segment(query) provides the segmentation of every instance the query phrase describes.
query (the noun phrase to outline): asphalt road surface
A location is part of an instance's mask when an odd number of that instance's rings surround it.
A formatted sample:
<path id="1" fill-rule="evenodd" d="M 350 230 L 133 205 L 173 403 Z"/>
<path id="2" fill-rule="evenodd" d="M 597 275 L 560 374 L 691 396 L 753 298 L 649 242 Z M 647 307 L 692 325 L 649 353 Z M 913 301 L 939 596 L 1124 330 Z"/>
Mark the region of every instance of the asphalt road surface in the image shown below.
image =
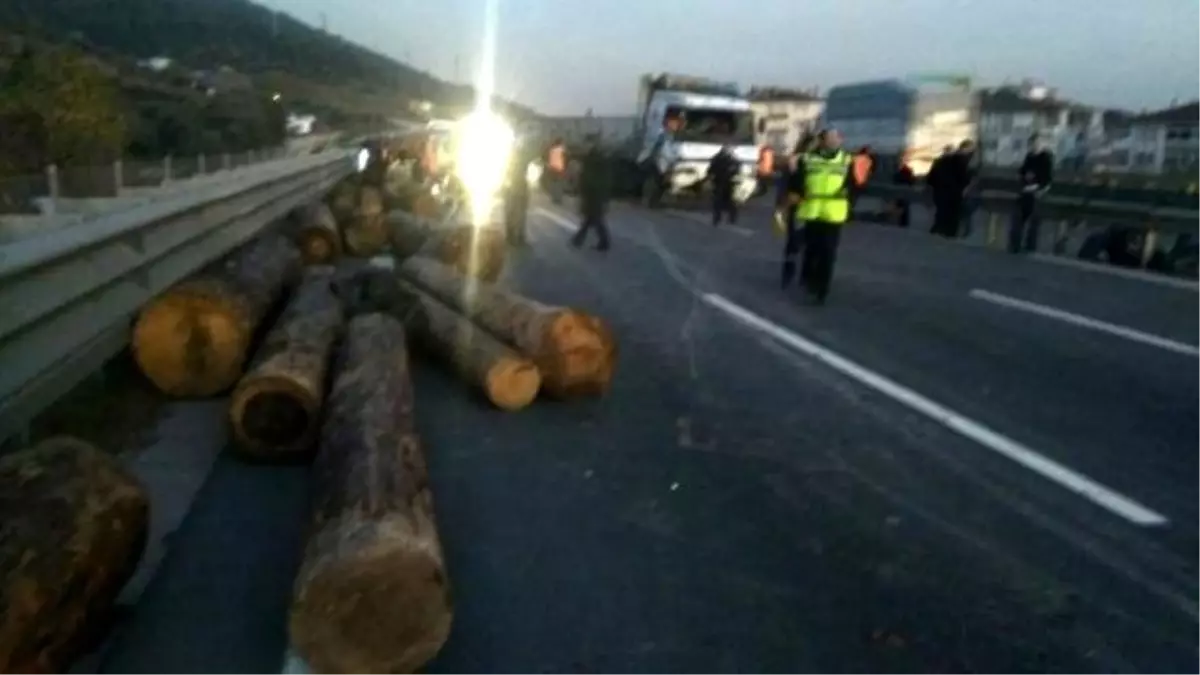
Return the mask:
<path id="1" fill-rule="evenodd" d="M 713 228 L 702 215 L 613 206 L 611 252 L 568 247 L 571 210 L 542 204 L 530 214 L 531 245 L 510 267 L 508 282 L 547 302 L 577 305 L 607 318 L 619 339 L 621 358 L 614 389 L 603 400 L 538 404 L 516 415 L 487 410 L 435 367 L 415 366 L 418 422 L 427 449 L 437 513 L 457 604 L 452 636 L 430 672 L 1062 671 L 1197 671 L 1198 423 L 1197 292 L 1024 259 L 877 226 L 851 226 L 845 233 L 830 305 L 802 305 L 797 289 L 779 289 L 779 241 L 769 233 L 764 211 L 749 210 L 739 228 Z M 104 655 L 104 672 L 276 672 L 285 665 L 285 615 L 301 544 L 306 494 L 304 470 L 248 467 L 222 456 L 171 543 L 167 559 Z"/>

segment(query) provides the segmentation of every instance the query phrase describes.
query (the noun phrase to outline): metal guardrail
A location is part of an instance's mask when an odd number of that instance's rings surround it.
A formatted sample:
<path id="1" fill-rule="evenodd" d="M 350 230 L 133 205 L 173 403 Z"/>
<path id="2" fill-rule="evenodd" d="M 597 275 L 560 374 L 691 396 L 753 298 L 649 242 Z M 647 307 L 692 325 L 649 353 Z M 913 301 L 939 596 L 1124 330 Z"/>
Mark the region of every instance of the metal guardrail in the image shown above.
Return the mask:
<path id="1" fill-rule="evenodd" d="M 245 241 L 295 207 L 316 196 L 353 171 L 352 152 L 342 149 L 278 161 L 246 176 L 246 181 L 211 184 L 74 225 L 0 245 L 0 392 L 0 440 L 24 430 L 29 420 L 127 345 L 133 315 L 145 302 Z"/>
<path id="2" fill-rule="evenodd" d="M 1200 210 L 1143 202 L 1119 201 L 1056 195 L 1053 189 L 1039 200 L 1039 212 L 1044 219 L 1119 221 L 1126 225 L 1159 230 L 1165 233 L 1182 233 L 1195 232 L 1200 218 Z M 907 199 L 914 203 L 928 202 L 930 198 L 923 187 L 915 187 L 881 184 L 868 184 L 864 191 L 866 195 L 886 199 Z M 1016 209 L 1018 194 L 1006 191 L 984 190 L 975 196 L 983 209 L 992 212 L 1012 211 Z"/>

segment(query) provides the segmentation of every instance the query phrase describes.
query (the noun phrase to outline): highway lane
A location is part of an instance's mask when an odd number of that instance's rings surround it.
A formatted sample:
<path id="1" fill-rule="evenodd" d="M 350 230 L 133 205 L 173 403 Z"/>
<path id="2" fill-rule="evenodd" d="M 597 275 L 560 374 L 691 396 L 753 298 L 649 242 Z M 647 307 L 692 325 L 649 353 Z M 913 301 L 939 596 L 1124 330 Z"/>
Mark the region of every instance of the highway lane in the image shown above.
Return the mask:
<path id="1" fill-rule="evenodd" d="M 974 286 L 1050 304 L 1061 281 L 1026 284 L 1002 262 L 908 236 L 854 229 L 847 237 L 832 305 L 804 309 L 776 288 L 776 242 L 753 226 L 750 235 L 716 231 L 691 220 L 617 206 L 611 219 L 618 238 L 608 254 L 566 246 L 565 212 L 531 219 L 532 246 L 513 261 L 506 281 L 548 302 L 578 305 L 609 318 L 621 344 L 621 362 L 612 393 L 600 401 L 540 404 L 513 416 L 487 410 L 438 369 L 416 364 L 418 427 L 424 440 L 457 607 L 453 634 L 431 671 L 1139 671 L 1196 669 L 1195 359 L 1036 316 L 1012 321 L 1004 309 L 968 296 Z M 248 467 L 223 457 L 171 544 L 167 560 L 107 653 L 105 672 L 265 672 L 281 666 L 286 605 L 304 507 L 303 472 Z M 979 420 L 1167 517 L 1166 525 L 1141 527 L 1072 492 L 704 301 L 714 292 L 770 321 Z M 1175 297 L 1114 285 L 1142 308 L 1096 318 L 1132 323 L 1159 314 L 1142 305 Z M 1186 341 L 1186 324 L 1138 324 Z M 1096 369 L 1116 369 L 1115 385 Z M 1074 303 L 1071 312 L 1102 309 Z"/>

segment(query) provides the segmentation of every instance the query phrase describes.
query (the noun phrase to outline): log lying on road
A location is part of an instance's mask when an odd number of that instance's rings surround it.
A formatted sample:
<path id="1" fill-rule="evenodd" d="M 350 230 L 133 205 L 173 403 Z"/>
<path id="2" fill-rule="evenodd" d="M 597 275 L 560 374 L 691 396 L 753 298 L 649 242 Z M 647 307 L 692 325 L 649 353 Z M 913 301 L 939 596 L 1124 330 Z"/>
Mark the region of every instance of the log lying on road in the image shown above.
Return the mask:
<path id="1" fill-rule="evenodd" d="M 477 227 L 465 224 L 442 225 L 413 214 L 401 211 L 392 211 L 386 217 L 386 226 L 393 253 L 398 259 L 403 260 L 418 253 L 425 254 L 456 270 L 459 274 L 490 282 L 495 281 L 503 271 L 508 250 L 504 231 L 497 226 Z"/>
<path id="2" fill-rule="evenodd" d="M 284 458 L 307 454 L 313 447 L 318 428 L 329 360 L 344 321 L 342 304 L 331 288 L 333 267 L 310 267 L 302 283 L 258 349 L 250 368 L 238 383 L 231 397 L 230 418 L 236 447 L 247 455 L 258 458 Z"/>
<path id="3" fill-rule="evenodd" d="M 297 240 L 305 263 L 311 265 L 329 264 L 342 255 L 342 239 L 338 224 L 330 208 L 321 202 L 302 207 L 294 216 L 297 223 Z"/>
<path id="4" fill-rule="evenodd" d="M 497 337 L 533 360 L 541 373 L 543 388 L 552 395 L 562 397 L 598 394 L 607 391 L 615 369 L 616 349 L 612 333 L 600 319 L 574 309 L 548 306 L 491 285 L 470 282 L 445 265 L 420 257 L 414 257 L 401 264 L 396 270 L 403 278 L 464 314 Z"/>
<path id="5" fill-rule="evenodd" d="M 412 287 L 406 287 L 417 299 L 416 308 L 408 315 L 406 326 L 426 351 L 435 354 L 453 367 L 459 375 L 482 391 L 491 403 L 503 410 L 515 411 L 526 407 L 535 399 L 541 384 L 541 375 L 533 362 L 508 347 L 466 318 L 430 296 Z"/>
<path id="6" fill-rule="evenodd" d="M 77 439 L 58 437 L 0 459 L 0 673 L 65 673 L 71 662 L 103 635 L 115 599 L 137 566 L 146 543 L 150 504 L 142 486 L 112 457 Z"/>
<path id="7" fill-rule="evenodd" d="M 291 642 L 315 672 L 340 673 L 414 672 L 436 654 L 448 635 L 452 618 L 450 591 L 435 522 L 425 463 L 413 423 L 413 393 L 408 374 L 404 329 L 398 320 L 375 312 L 350 319 L 341 345 L 313 472 L 314 525 L 297 578 L 289 625 Z"/>
<path id="8" fill-rule="evenodd" d="M 336 220 L 340 222 L 347 222 L 353 217 L 358 200 L 358 192 L 360 188 L 360 178 L 356 174 L 347 177 L 335 184 L 328 195 L 326 200 Z"/>
<path id="9" fill-rule="evenodd" d="M 383 200 L 379 189 L 369 186 L 361 186 L 358 191 L 356 203 L 352 215 L 341 223 L 345 247 L 353 255 L 368 257 L 375 255 L 384 249 L 387 244 L 387 231 L 384 225 Z"/>
<path id="10" fill-rule="evenodd" d="M 284 236 L 268 235 L 236 253 L 218 269 L 178 284 L 144 306 L 135 324 L 132 341 L 134 357 L 142 372 L 163 392 L 175 396 L 212 396 L 233 386 L 239 378 L 259 324 L 285 290 L 294 283 L 300 272 L 300 253 Z"/>

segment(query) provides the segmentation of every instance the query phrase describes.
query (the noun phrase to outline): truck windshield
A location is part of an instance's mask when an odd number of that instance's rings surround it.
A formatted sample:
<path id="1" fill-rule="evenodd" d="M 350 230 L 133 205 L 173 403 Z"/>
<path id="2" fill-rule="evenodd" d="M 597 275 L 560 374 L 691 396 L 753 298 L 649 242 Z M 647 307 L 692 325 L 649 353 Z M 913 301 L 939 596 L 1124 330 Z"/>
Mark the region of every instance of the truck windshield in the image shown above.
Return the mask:
<path id="1" fill-rule="evenodd" d="M 736 111 L 712 109 L 669 107 L 666 114 L 667 121 L 676 120 L 671 126 L 676 126 L 674 137 L 679 141 L 722 142 L 727 141 L 739 144 L 753 142 L 753 131 L 752 116 L 749 111 Z"/>

